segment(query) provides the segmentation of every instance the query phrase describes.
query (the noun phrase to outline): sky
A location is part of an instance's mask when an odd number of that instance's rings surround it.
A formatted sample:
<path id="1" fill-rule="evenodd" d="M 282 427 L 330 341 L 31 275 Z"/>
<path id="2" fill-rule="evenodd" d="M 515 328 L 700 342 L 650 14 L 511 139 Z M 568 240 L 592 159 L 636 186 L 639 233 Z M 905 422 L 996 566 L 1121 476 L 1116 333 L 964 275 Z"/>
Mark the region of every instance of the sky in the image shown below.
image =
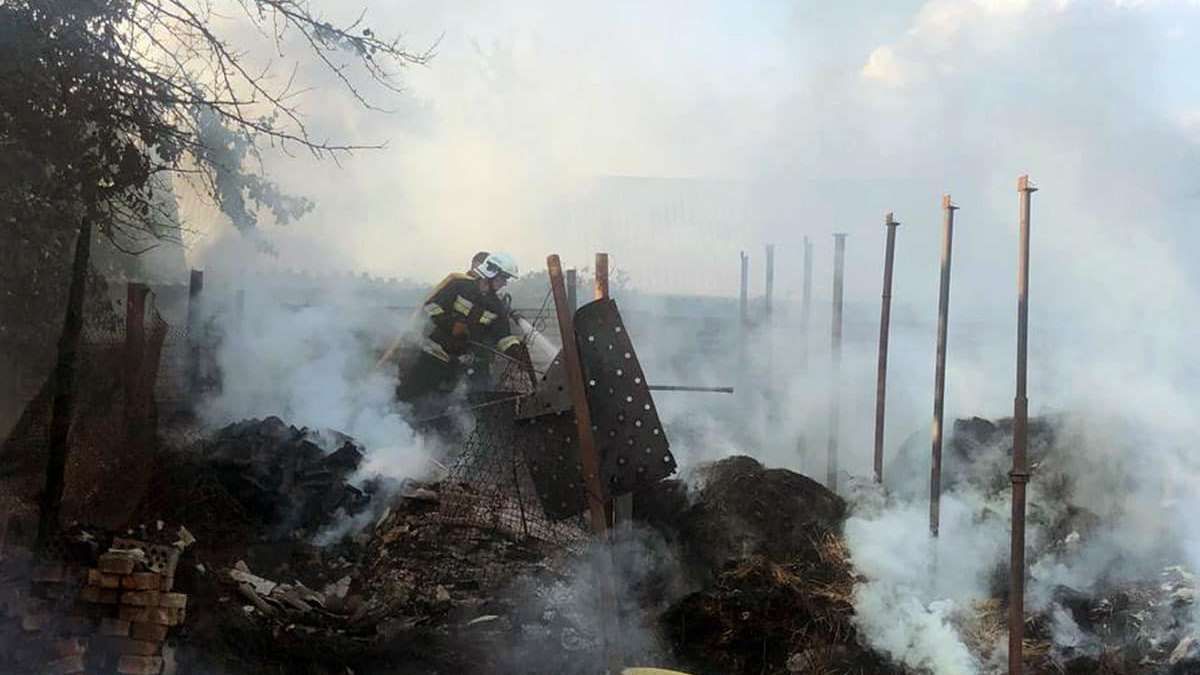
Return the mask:
<path id="1" fill-rule="evenodd" d="M 540 268 L 551 251 L 582 267 L 597 250 L 607 250 L 640 288 L 664 292 L 736 295 L 738 250 L 750 251 L 753 279 L 760 279 L 764 243 L 778 245 L 777 285 L 783 298 L 798 296 L 802 237 L 816 241 L 817 297 L 828 296 L 832 231 L 848 231 L 848 302 L 877 298 L 885 211 L 900 219 L 896 300 L 924 306 L 936 289 L 941 193 L 950 192 L 961 207 L 955 257 L 970 293 L 1010 303 L 1015 255 L 1016 176 L 1027 172 L 1042 189 L 1035 201 L 1035 275 L 1085 241 L 1095 244 L 1088 267 L 1121 267 L 1121 257 L 1172 244 L 1173 237 L 1194 237 L 1171 218 L 1188 213 L 1197 192 L 1186 180 L 1200 136 L 1200 86 L 1191 75 L 1200 52 L 1195 36 L 1200 7 L 1184 2 L 933 0 L 880 3 L 613 2 L 593 5 L 548 2 L 314 3 L 332 19 L 356 16 L 362 9 L 378 34 L 397 34 L 414 50 L 437 44 L 432 62 L 402 72 L 403 95 L 366 88 L 372 101 L 395 112 L 364 111 L 319 68 L 300 68 L 312 90 L 299 100 L 318 136 L 387 146 L 335 162 L 268 154 L 267 172 L 288 190 L 314 198 L 317 208 L 299 223 L 262 230 L 284 251 L 280 264 L 435 280 L 480 247 L 510 250 L 529 269 Z M 204 210 L 184 209 L 204 235 L 192 244 L 196 261 L 224 228 Z M 1129 235 L 1131 217 L 1158 220 L 1152 232 Z M 1078 260 L 1071 263 L 1072 285 L 1087 285 Z M 613 187 L 611 177 L 641 178 Z M 1072 220 L 1050 224 L 1048 214 Z M 238 19 L 226 20 L 236 37 Z"/>

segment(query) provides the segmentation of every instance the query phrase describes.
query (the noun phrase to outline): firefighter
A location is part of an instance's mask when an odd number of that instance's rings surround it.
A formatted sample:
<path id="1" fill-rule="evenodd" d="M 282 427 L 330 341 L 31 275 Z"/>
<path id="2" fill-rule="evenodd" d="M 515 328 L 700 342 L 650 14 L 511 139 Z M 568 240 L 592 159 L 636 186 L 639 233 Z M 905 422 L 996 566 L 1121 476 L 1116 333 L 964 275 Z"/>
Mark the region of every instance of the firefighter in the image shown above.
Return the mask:
<path id="1" fill-rule="evenodd" d="M 425 328 L 417 346 L 420 352 L 402 361 L 397 396 L 401 401 L 411 404 L 418 418 L 440 413 L 448 405 L 450 397 L 464 381 L 472 390 L 486 390 L 491 383 L 489 364 L 494 353 L 526 365 L 529 360 L 521 338 L 512 334 L 509 319 L 510 309 L 497 293 L 519 272 L 515 261 L 508 253 L 489 253 L 466 274 L 454 273 L 441 282 L 424 303 Z"/>

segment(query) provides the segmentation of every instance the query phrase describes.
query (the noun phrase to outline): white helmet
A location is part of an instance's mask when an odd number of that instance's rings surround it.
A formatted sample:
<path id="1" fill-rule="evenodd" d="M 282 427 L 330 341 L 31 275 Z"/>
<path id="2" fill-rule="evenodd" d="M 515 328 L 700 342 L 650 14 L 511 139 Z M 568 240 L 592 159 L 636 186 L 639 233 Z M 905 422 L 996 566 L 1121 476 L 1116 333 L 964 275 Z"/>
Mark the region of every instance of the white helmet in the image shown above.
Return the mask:
<path id="1" fill-rule="evenodd" d="M 498 275 L 502 275 L 508 278 L 514 278 L 519 275 L 517 263 L 511 255 L 503 252 L 496 252 L 488 255 L 476 268 L 476 270 L 480 276 L 486 279 L 490 279 L 494 278 Z"/>

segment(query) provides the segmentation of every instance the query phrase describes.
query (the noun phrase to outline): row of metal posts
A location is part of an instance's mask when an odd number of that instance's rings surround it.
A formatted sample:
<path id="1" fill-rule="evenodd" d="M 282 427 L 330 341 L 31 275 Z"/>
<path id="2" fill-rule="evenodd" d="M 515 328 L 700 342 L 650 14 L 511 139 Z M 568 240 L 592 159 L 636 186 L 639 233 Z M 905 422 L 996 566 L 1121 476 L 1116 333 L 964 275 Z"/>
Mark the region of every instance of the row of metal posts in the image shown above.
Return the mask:
<path id="1" fill-rule="evenodd" d="M 1013 466 L 1010 476 L 1012 487 L 1012 525 L 1009 621 L 1009 672 L 1016 675 L 1022 671 L 1024 556 L 1027 468 L 1027 377 L 1028 289 L 1030 194 L 1036 190 L 1025 175 L 1018 178 L 1019 212 L 1017 369 L 1014 408 Z M 952 246 L 956 206 L 948 194 L 943 196 L 938 316 L 935 365 L 934 410 L 931 440 L 930 503 L 930 533 L 935 539 L 939 533 L 945 383 Z M 835 233 L 833 289 L 830 356 L 831 360 L 830 401 L 826 487 L 837 492 L 840 413 L 840 380 L 844 279 L 845 233 Z M 891 212 L 885 215 L 886 238 L 882 288 L 876 394 L 873 465 L 874 480 L 881 484 L 883 479 L 887 366 L 896 230 L 899 223 Z M 800 370 L 807 370 L 812 268 L 812 243 L 804 237 L 803 295 L 801 307 Z M 747 366 L 746 345 L 751 323 L 749 315 L 749 256 L 741 251 L 739 304 L 741 364 L 744 373 Z M 766 246 L 765 321 L 771 321 L 774 280 L 774 245 Z M 766 385 L 771 395 L 769 405 L 774 405 L 773 370 L 768 362 Z"/>

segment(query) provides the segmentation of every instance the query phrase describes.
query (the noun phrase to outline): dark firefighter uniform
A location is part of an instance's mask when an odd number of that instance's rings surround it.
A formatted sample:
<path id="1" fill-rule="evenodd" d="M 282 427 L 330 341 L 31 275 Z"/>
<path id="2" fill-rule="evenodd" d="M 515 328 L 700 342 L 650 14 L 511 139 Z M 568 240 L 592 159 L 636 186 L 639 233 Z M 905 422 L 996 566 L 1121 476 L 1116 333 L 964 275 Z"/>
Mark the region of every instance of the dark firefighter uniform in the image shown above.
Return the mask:
<path id="1" fill-rule="evenodd" d="M 493 351 L 523 363 L 529 362 L 521 338 L 512 334 L 509 319 L 509 309 L 496 294 L 481 289 L 478 276 L 456 273 L 449 276 L 438 285 L 422 307 L 427 322 L 426 331 L 414 350 L 401 363 L 397 398 L 414 406 L 417 417 L 438 413 L 446 406 L 449 395 L 464 378 L 471 389 L 485 390 L 491 386 L 490 365 Z"/>

